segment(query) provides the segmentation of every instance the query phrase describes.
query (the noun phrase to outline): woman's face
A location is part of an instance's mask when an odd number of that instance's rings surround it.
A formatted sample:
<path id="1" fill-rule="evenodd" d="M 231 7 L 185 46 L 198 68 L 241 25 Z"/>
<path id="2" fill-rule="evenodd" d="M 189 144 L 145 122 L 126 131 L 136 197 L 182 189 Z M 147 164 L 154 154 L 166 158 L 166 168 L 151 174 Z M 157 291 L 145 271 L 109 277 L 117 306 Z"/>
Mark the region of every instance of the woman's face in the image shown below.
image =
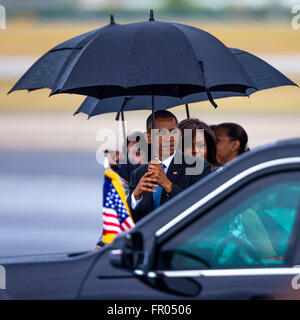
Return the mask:
<path id="1" fill-rule="evenodd" d="M 128 146 L 127 151 L 128 149 L 128 155 L 129 163 L 134 164 L 142 164 L 146 163 L 145 154 L 141 149 L 138 149 L 137 144 L 135 141 L 131 141 Z"/>
<path id="2" fill-rule="evenodd" d="M 205 160 L 207 160 L 207 148 L 205 139 L 204 135 L 200 130 L 200 132 L 197 130 L 191 146 L 187 145 L 186 147 L 185 145 L 184 153 L 187 154 L 191 155 L 195 157 L 204 157 Z"/>
<path id="3" fill-rule="evenodd" d="M 238 152 L 237 152 L 239 145 L 239 141 L 237 140 L 233 140 L 228 136 L 227 131 L 225 128 L 220 127 L 215 130 L 214 131 L 216 137 L 217 143 L 217 160 L 222 164 L 224 164 L 238 156 Z"/>

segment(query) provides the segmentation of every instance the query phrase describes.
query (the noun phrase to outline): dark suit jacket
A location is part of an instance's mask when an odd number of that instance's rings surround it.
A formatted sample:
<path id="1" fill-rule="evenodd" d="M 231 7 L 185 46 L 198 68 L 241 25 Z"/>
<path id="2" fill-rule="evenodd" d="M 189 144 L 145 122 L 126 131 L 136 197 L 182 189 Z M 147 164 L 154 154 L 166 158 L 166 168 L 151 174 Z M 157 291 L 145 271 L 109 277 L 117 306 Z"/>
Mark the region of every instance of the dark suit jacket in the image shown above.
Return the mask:
<path id="1" fill-rule="evenodd" d="M 187 167 L 191 168 L 195 167 L 195 163 L 193 164 L 187 164 L 183 159 L 182 164 L 174 164 L 174 157 L 168 169 L 167 174 L 168 179 L 173 183 L 172 191 L 168 195 L 163 189 L 161 200 L 161 204 L 165 203 L 168 200 L 187 188 L 207 175 L 212 172 L 210 164 L 206 161 L 204 161 L 204 168 L 202 173 L 198 175 L 186 175 L 185 170 Z M 153 210 L 153 197 L 152 193 L 148 192 L 144 192 L 141 202 L 138 204 L 134 210 L 131 207 L 131 196 L 141 178 L 148 170 L 148 164 L 146 164 L 141 166 L 137 169 L 132 172 L 130 182 L 129 190 L 129 194 L 127 200 L 129 206 L 134 220 L 136 222 Z"/>

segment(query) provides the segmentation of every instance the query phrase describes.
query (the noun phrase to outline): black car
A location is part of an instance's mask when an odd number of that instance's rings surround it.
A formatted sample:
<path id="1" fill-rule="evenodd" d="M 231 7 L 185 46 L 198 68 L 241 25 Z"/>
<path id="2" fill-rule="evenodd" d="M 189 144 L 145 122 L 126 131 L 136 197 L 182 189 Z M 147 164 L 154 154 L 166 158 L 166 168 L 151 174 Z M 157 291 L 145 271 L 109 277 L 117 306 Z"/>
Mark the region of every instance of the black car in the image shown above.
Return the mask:
<path id="1" fill-rule="evenodd" d="M 217 172 L 212 174 L 189 188 L 144 218 L 129 232 L 119 235 L 113 243 L 104 247 L 97 252 L 0 258 L 0 264 L 6 268 L 6 290 L 0 290 L 0 297 L 6 299 L 260 299 L 267 299 L 297 296 L 300 267 L 300 139 L 294 139 L 279 142 L 247 152 Z"/>

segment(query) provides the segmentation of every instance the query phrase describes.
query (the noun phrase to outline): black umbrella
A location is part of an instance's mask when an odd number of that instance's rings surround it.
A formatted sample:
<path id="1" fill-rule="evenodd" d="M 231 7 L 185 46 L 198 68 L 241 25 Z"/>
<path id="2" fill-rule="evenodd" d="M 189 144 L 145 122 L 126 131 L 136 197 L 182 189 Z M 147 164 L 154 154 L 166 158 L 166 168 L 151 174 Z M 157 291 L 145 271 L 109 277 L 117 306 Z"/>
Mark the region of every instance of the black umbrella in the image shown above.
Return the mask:
<path id="1" fill-rule="evenodd" d="M 248 96 L 255 92 L 280 86 L 293 85 L 297 86 L 297 85 L 276 69 L 266 62 L 254 55 L 239 49 L 229 48 L 254 84 L 257 89 L 249 88 L 245 94 L 237 92 L 211 92 L 213 99 L 235 96 Z M 92 97 L 88 97 L 77 110 L 74 114 L 75 115 L 81 112 L 86 114 L 90 117 L 101 114 L 113 112 L 136 110 L 152 110 L 152 96 L 133 96 L 129 98 L 119 97 L 108 98 L 100 100 Z M 197 93 L 182 98 L 163 96 L 156 96 L 156 110 L 167 109 L 179 105 L 185 104 L 186 108 L 187 118 L 189 117 L 188 103 L 203 101 L 207 100 L 207 96 L 206 93 Z"/>
<path id="2" fill-rule="evenodd" d="M 223 91 L 236 92 L 244 94 L 248 88 L 256 88 L 251 80 L 229 49 L 215 37 L 205 31 L 189 26 L 180 24 L 154 21 L 152 13 L 148 22 L 133 23 L 124 25 L 118 25 L 90 41 L 80 52 L 68 67 L 59 75 L 52 93 L 73 93 L 86 95 L 101 99 L 116 96 L 147 95 L 156 95 L 176 97 L 181 98 L 194 93 L 204 92 L 209 100 L 216 106 L 211 93 Z M 77 54 L 71 52 L 71 56 Z"/>

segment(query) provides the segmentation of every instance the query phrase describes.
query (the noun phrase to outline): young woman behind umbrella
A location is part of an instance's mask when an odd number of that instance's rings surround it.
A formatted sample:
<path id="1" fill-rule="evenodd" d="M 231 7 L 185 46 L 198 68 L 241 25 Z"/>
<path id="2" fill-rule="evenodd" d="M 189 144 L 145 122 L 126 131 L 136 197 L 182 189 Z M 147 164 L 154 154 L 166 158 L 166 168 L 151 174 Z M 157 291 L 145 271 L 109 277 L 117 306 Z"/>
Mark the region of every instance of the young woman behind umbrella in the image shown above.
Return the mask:
<path id="1" fill-rule="evenodd" d="M 216 137 L 217 143 L 217 158 L 219 162 L 223 165 L 227 163 L 250 149 L 247 147 L 248 140 L 248 136 L 246 132 L 243 127 L 238 124 L 234 123 L 221 123 L 214 128 L 214 132 Z"/>
<path id="2" fill-rule="evenodd" d="M 195 157 L 202 157 L 210 163 L 213 171 L 219 170 L 220 165 L 216 157 L 216 139 L 213 131 L 209 127 L 208 125 L 201 121 L 197 119 L 191 119 L 186 119 L 180 122 L 179 125 L 183 139 L 183 144 L 182 148 L 184 153 L 191 155 Z M 184 129 L 188 129 L 192 130 L 192 144 L 187 140 L 189 139 L 184 139 Z M 203 135 L 196 129 L 204 129 L 204 141 L 203 139 Z"/>

